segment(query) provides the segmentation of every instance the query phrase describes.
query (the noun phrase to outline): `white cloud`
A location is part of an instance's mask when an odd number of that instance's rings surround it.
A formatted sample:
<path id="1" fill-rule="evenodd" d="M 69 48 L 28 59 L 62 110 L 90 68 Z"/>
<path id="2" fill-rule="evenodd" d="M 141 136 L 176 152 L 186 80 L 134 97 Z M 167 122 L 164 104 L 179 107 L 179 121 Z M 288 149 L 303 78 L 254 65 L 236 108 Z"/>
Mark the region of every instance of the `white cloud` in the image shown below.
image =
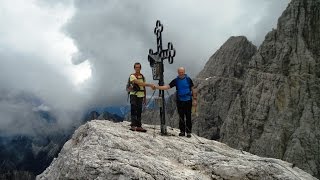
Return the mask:
<path id="1" fill-rule="evenodd" d="M 77 65 L 72 64 L 71 59 L 73 53 L 77 52 L 77 48 L 74 44 L 72 39 L 65 35 L 63 31 L 63 27 L 68 20 L 72 17 L 74 10 L 72 4 L 57 3 L 52 5 L 46 5 L 37 1 L 7 0 L 9 1 L 0 1 L 0 20 L 1 24 L 0 33 L 0 93 L 0 103 L 2 107 L 0 110 L 0 124 L 5 130 L 8 125 L 13 132 L 20 132 L 19 129 L 24 126 L 28 133 L 35 127 L 30 126 L 29 120 L 36 121 L 35 126 L 43 124 L 39 118 L 34 113 L 35 105 L 20 100 L 22 98 L 31 96 L 30 100 L 37 98 L 46 104 L 46 105 L 57 118 L 58 123 L 65 127 L 71 125 L 72 123 L 80 120 L 80 116 L 87 104 L 89 96 L 85 94 L 84 90 L 78 84 L 91 76 L 86 72 L 90 71 L 90 67 L 85 64 Z M 10 101 L 2 99 L 8 96 L 9 92 L 14 92 L 18 96 L 12 96 Z M 28 92 L 26 96 L 19 96 L 25 92 Z M 26 117 L 22 114 L 29 114 Z"/>
<path id="2" fill-rule="evenodd" d="M 73 62 L 78 63 L 88 58 L 92 69 L 91 91 L 95 98 L 95 102 L 102 104 L 106 102 L 115 103 L 123 103 L 127 100 L 123 97 L 125 93 L 123 88 L 128 75 L 133 71 L 132 64 L 137 61 L 142 62 L 142 71 L 150 82 L 151 76 L 151 70 L 147 61 L 147 57 L 149 48 L 156 50 L 156 38 L 153 32 L 156 20 L 160 19 L 164 26 L 163 37 L 163 47 L 165 50 L 167 42 L 171 41 L 177 51 L 174 63 L 170 65 L 165 61 L 165 83 L 169 83 L 176 75 L 176 68 L 180 66 L 186 67 L 186 71 L 192 78 L 201 70 L 210 56 L 231 36 L 245 35 L 251 41 L 257 45 L 261 43 L 266 33 L 276 26 L 277 19 L 288 4 L 288 0 L 272 0 L 268 1 L 262 0 L 231 0 L 227 1 L 211 0 L 198 1 L 194 0 L 175 1 L 169 0 L 158 1 L 150 0 L 133 1 L 129 0 L 117 1 L 113 0 L 103 1 L 93 1 L 77 0 L 75 4 L 75 14 L 66 27 L 68 35 L 73 39 L 79 50 L 78 55 Z"/>
<path id="3" fill-rule="evenodd" d="M 86 60 L 86 61 L 76 66 L 74 70 L 73 68 L 73 73 L 74 77 L 73 77 L 75 85 L 79 85 L 78 86 L 85 82 L 87 80 L 91 77 L 91 68 L 89 62 L 89 60 Z"/>
<path id="4" fill-rule="evenodd" d="M 41 106 L 35 107 L 31 110 L 38 112 L 36 111 L 48 111 L 46 112 L 50 111 L 50 107 L 47 106 L 43 104 L 39 105 Z"/>

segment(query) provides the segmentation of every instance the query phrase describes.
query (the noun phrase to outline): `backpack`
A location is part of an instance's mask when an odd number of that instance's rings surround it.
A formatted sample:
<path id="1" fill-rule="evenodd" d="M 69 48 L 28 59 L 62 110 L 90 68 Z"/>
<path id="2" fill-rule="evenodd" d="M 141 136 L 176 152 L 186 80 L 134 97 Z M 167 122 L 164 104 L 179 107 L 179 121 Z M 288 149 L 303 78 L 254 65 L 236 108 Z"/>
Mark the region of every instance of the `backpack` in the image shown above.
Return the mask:
<path id="1" fill-rule="evenodd" d="M 176 92 L 177 100 L 180 100 L 184 98 L 188 98 L 188 96 L 192 97 L 191 81 L 190 77 L 188 77 L 185 73 L 186 83 L 187 83 L 186 85 L 190 88 L 184 89 L 183 90 L 180 86 L 179 88 L 179 81 L 185 80 L 183 79 L 178 78 L 180 77 L 176 77 L 175 82 L 176 80 Z"/>
<path id="2" fill-rule="evenodd" d="M 126 86 L 126 90 L 128 94 L 128 98 L 130 93 L 131 92 L 135 92 L 135 94 L 139 91 L 144 91 L 145 93 L 145 87 L 144 90 L 140 90 L 140 89 L 139 85 L 132 82 L 130 82 L 130 76 L 133 75 L 138 79 L 142 79 L 141 78 L 137 78 L 139 77 L 134 73 L 132 74 L 130 74 L 130 75 L 127 82 Z M 139 74 L 142 76 L 143 82 L 145 82 L 145 76 L 144 78 L 143 74 Z"/>

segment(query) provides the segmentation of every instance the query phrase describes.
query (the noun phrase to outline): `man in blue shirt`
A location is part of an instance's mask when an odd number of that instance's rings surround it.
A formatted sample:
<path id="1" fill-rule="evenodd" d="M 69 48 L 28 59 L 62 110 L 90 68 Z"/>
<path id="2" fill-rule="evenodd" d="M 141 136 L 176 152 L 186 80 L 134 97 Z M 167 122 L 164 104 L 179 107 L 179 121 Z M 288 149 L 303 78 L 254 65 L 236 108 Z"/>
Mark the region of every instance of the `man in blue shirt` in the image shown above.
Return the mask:
<path id="1" fill-rule="evenodd" d="M 197 95 L 193 82 L 190 77 L 189 78 L 185 72 L 185 68 L 181 67 L 179 67 L 177 71 L 178 71 L 178 76 L 169 83 L 169 85 L 160 86 L 156 86 L 157 89 L 163 90 L 167 90 L 173 87 L 176 87 L 177 103 L 177 107 L 179 115 L 180 120 L 179 121 L 179 127 L 180 131 L 179 136 L 185 136 L 185 133 L 187 133 L 187 137 L 191 138 L 192 127 L 191 116 L 191 112 L 192 106 L 196 106 L 197 104 Z M 186 122 L 185 120 L 184 116 L 185 118 L 186 116 Z"/>

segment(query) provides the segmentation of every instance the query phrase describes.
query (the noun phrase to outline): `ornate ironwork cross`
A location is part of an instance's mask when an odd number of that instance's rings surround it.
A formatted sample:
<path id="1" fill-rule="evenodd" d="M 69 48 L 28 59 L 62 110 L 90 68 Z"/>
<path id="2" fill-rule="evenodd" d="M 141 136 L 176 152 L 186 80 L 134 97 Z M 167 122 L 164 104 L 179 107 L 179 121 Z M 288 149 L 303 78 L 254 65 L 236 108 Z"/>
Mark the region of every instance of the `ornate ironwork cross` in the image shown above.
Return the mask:
<path id="1" fill-rule="evenodd" d="M 163 26 L 159 20 L 157 20 L 155 29 L 154 30 L 154 34 L 156 35 L 157 45 L 157 52 L 153 52 L 153 51 L 154 50 L 150 49 L 149 50 L 148 60 L 152 69 L 153 79 L 155 80 L 159 80 L 159 86 L 163 86 L 164 84 L 164 78 L 163 74 L 164 70 L 163 61 L 166 59 L 168 59 L 169 64 L 172 64 L 175 56 L 176 52 L 171 42 L 168 43 L 168 48 L 164 50 L 162 48 L 162 36 Z M 161 97 L 162 101 L 162 106 L 160 106 L 160 113 L 161 129 L 161 133 L 162 135 L 166 135 L 167 133 L 165 117 L 165 105 L 164 92 L 163 90 L 159 90 L 159 97 Z"/>

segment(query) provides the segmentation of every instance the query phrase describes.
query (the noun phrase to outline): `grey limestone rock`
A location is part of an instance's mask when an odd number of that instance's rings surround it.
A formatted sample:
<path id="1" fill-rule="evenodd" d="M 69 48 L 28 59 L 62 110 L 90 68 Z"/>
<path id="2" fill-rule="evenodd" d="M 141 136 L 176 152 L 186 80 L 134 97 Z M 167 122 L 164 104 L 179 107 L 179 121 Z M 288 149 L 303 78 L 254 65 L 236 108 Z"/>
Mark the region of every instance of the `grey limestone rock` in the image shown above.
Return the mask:
<path id="1" fill-rule="evenodd" d="M 204 68 L 194 80 L 198 90 L 198 112 L 199 116 L 193 116 L 193 131 L 199 135 L 207 138 L 216 140 L 220 139 L 220 130 L 228 114 L 230 107 L 234 102 L 237 96 L 241 95 L 244 84 L 246 69 L 248 68 L 249 62 L 252 57 L 256 52 L 256 47 L 243 36 L 229 38 L 225 44 L 209 59 Z"/>
<path id="2" fill-rule="evenodd" d="M 232 147 L 243 149 L 260 156 L 264 156 L 282 159 L 293 163 L 315 176 L 320 177 L 320 89 L 319 62 L 320 64 L 320 1 L 316 0 L 292 0 L 288 7 L 279 19 L 277 29 L 272 31 L 268 34 L 257 52 L 252 58 L 249 63 L 249 67 L 246 72 L 245 83 L 239 95 L 229 109 L 226 117 L 223 121 L 223 126 L 221 130 L 221 142 L 226 143 Z"/>
<path id="3" fill-rule="evenodd" d="M 169 130 L 169 136 L 159 136 L 159 125 L 153 130 L 154 126 L 143 125 L 148 131 L 147 133 L 135 132 L 128 130 L 129 126 L 129 122 L 116 123 L 109 121 L 94 120 L 89 122 L 77 129 L 73 136 L 64 146 L 59 155 L 43 173 L 37 176 L 37 179 L 102 179 L 191 179 L 215 179 L 219 180 L 226 179 L 234 180 L 273 179 L 308 180 L 316 179 L 307 173 L 289 163 L 276 159 L 259 157 L 247 152 L 233 149 L 222 143 L 195 136 L 189 138 L 176 136 L 179 130 L 175 129 Z"/>

